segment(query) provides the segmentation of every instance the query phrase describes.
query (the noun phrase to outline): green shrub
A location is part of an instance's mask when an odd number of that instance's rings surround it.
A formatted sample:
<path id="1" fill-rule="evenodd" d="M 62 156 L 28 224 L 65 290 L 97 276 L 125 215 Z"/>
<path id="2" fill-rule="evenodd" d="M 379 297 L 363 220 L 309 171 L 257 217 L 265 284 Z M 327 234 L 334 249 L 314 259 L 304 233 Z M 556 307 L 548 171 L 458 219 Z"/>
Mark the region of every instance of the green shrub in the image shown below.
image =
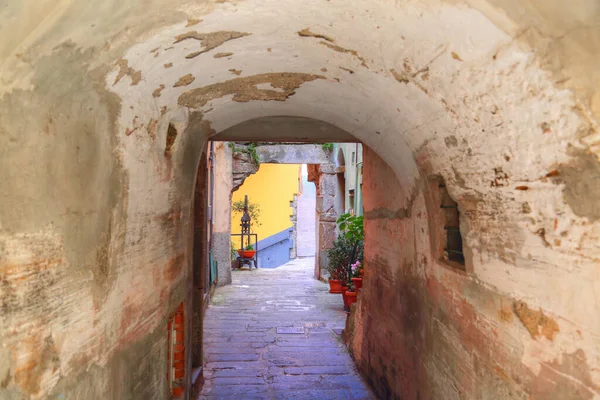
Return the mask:
<path id="1" fill-rule="evenodd" d="M 328 264 L 327 269 L 330 275 L 330 278 L 339 280 L 346 284 L 350 284 L 353 272 L 351 266 L 358 261 L 362 264 L 364 257 L 364 239 L 363 216 L 353 216 L 349 214 L 343 214 L 336 221 L 340 229 L 340 235 L 334 242 L 332 248 L 327 251 L 328 257 Z"/>
<path id="2" fill-rule="evenodd" d="M 364 233 L 363 216 L 354 216 L 348 213 L 339 216 L 336 221 L 339 227 L 341 235 L 345 237 L 354 242 L 364 240 Z"/>

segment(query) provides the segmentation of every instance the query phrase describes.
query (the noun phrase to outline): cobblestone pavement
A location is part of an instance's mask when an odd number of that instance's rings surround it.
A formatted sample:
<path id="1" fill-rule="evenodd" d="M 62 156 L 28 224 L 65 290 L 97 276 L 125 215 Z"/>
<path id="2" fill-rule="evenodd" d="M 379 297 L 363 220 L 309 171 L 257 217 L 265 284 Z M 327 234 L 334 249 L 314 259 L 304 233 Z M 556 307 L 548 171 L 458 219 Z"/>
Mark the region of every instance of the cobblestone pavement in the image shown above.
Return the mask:
<path id="1" fill-rule="evenodd" d="M 200 399 L 320 399 L 375 399 L 367 385 L 356 371 L 354 364 L 339 336 L 345 322 L 341 295 L 328 293 L 328 286 L 312 278 L 314 258 L 300 258 L 275 269 L 266 269 L 234 271 L 232 285 L 217 289 L 204 321 L 205 384 Z"/>

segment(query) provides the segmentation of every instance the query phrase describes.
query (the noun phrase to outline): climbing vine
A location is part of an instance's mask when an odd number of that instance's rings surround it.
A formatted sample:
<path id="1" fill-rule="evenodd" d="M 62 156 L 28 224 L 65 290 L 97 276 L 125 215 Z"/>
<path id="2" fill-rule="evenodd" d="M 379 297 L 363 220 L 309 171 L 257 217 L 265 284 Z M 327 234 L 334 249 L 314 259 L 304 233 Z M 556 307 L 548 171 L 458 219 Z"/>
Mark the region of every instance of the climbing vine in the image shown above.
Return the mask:
<path id="1" fill-rule="evenodd" d="M 258 157 L 257 148 L 258 147 L 257 143 L 249 143 L 249 144 L 242 147 L 240 147 L 236 146 L 236 142 L 229 142 L 228 145 L 232 150 L 235 154 L 236 152 L 249 154 L 252 160 L 255 164 L 260 164 L 259 155 Z"/>

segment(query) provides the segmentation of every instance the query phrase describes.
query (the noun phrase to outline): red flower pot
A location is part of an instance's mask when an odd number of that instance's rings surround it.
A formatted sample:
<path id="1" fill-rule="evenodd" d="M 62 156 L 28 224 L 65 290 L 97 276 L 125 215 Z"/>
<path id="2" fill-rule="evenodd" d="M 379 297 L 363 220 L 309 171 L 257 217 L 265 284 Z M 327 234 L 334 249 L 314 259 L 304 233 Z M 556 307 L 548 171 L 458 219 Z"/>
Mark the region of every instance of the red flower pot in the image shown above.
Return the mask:
<path id="1" fill-rule="evenodd" d="M 362 288 L 362 284 L 363 278 L 351 278 L 353 283 L 355 287 L 357 292 L 358 292 L 358 290 Z"/>
<path id="2" fill-rule="evenodd" d="M 346 293 L 347 305 L 349 309 L 351 305 L 357 301 L 357 296 L 358 292 L 356 291 L 352 292 L 348 291 Z"/>
<path id="3" fill-rule="evenodd" d="M 240 257 L 247 258 L 254 258 L 255 254 L 256 254 L 256 250 L 237 250 L 237 252 Z"/>
<path id="4" fill-rule="evenodd" d="M 344 306 L 344 307 L 348 307 L 347 299 L 346 294 L 348 287 L 346 286 L 342 286 L 341 292 L 343 300 Z"/>
<path id="5" fill-rule="evenodd" d="M 335 280 L 331 279 L 329 281 L 330 289 L 330 293 L 335 293 L 337 294 L 342 293 L 342 285 L 340 281 L 339 280 Z"/>

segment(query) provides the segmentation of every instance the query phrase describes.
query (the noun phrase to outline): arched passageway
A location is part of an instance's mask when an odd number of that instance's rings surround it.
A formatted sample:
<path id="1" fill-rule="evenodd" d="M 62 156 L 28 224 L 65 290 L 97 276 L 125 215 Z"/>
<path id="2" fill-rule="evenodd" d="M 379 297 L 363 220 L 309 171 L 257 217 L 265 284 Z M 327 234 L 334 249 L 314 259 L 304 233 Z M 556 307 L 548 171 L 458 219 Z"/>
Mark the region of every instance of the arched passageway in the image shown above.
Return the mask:
<path id="1" fill-rule="evenodd" d="M 192 316 L 192 202 L 199 158 L 210 137 L 257 118 L 305 118 L 321 121 L 359 139 L 365 146 L 364 162 L 367 276 L 363 298 L 353 312 L 349 348 L 381 396 L 411 398 L 592 398 L 599 395 L 600 278 L 598 146 L 600 27 L 597 1 L 583 0 L 572 3 L 498 0 L 424 1 L 221 0 L 217 1 L 49 1 L 6 4 L 0 15 L 0 172 L 0 281 L 0 395 L 9 398 L 161 398 L 169 391 L 167 329 L 170 317 Z M 446 210 L 453 207 L 461 217 L 451 226 L 461 234 L 465 262 L 460 268 L 447 260 Z M 263 140 L 332 140 L 319 129 L 301 134 L 292 130 L 264 132 Z M 184 382 L 191 383 L 191 371 L 185 370 Z"/>

